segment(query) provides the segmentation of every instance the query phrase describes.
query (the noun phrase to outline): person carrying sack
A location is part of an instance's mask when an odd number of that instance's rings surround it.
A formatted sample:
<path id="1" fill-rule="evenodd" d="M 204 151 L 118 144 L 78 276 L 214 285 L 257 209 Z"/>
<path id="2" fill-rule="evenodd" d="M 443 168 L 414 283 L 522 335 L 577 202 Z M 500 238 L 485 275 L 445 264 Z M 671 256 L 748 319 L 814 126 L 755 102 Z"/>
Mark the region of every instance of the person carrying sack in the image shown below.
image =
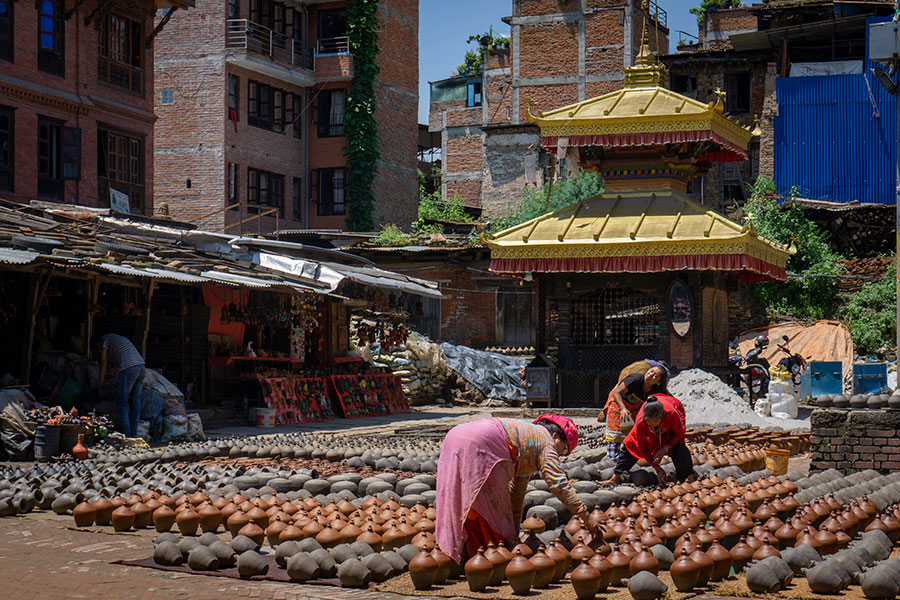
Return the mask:
<path id="1" fill-rule="evenodd" d="M 617 460 L 621 452 L 622 443 L 634 425 L 642 405 L 651 395 L 659 393 L 667 394 L 668 372 L 663 364 L 646 360 L 646 364 L 653 364 L 644 372 L 634 372 L 625 376 L 610 392 L 605 406 L 597 420 L 601 422 L 605 421 L 606 427 L 605 440 L 607 444 L 607 457 L 613 461 Z"/>

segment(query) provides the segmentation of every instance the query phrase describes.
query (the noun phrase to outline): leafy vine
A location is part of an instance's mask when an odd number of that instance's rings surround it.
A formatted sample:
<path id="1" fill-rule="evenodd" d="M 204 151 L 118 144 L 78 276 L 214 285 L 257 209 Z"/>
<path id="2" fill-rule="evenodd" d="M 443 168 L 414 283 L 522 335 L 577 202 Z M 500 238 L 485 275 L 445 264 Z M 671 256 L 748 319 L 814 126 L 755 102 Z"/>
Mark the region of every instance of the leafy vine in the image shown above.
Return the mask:
<path id="1" fill-rule="evenodd" d="M 375 61 L 378 53 L 378 0 L 350 0 L 347 11 L 349 44 L 353 59 L 354 74 L 347 102 L 344 124 L 347 145 L 344 149 L 348 162 L 349 175 L 348 182 L 348 210 L 347 225 L 351 231 L 371 231 L 375 229 L 374 218 L 374 194 L 373 185 L 378 168 L 379 152 L 378 130 L 374 115 L 376 108 L 376 99 L 374 85 L 379 68 Z"/>

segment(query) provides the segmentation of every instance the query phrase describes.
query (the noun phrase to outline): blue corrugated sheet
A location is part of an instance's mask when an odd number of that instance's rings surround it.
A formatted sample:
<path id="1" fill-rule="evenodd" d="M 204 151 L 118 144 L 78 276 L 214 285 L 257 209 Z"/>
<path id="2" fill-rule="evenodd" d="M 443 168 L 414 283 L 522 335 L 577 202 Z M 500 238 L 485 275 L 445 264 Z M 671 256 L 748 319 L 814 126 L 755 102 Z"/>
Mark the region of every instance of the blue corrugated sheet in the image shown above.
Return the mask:
<path id="1" fill-rule="evenodd" d="M 896 136 L 896 100 L 884 90 L 871 71 L 873 64 L 866 60 L 863 74 L 781 78 L 776 81 L 779 114 L 774 120 L 775 148 L 775 181 L 780 193 L 786 196 L 794 186 L 801 197 L 826 201 L 895 204 Z M 875 22 L 885 19 L 875 18 L 868 21 Z"/>

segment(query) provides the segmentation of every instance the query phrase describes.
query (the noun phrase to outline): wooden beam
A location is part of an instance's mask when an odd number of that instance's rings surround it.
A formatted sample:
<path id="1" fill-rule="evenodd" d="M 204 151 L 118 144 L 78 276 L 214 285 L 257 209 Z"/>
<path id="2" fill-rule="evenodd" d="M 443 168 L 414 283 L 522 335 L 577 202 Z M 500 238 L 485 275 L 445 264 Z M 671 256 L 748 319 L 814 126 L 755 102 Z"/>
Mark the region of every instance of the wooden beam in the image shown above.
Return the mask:
<path id="1" fill-rule="evenodd" d="M 109 9 L 111 4 L 112 4 L 113 0 L 100 0 L 98 6 L 86 16 L 84 22 L 85 26 L 89 25 L 94 19 L 100 16 Z"/>
<path id="2" fill-rule="evenodd" d="M 601 226 L 598 231 L 593 234 L 594 241 L 598 241 L 610 219 L 612 213 L 621 199 L 621 195 L 617 195 L 610 208 L 607 214 L 604 218 Z"/>
<path id="3" fill-rule="evenodd" d="M 166 13 L 161 20 L 147 37 L 145 40 L 145 48 L 149 49 L 152 45 L 153 41 L 156 36 L 163 28 L 168 22 L 172 15 L 177 9 L 177 7 L 171 7 Z"/>
<path id="4" fill-rule="evenodd" d="M 141 336 L 141 355 L 146 362 L 147 339 L 149 335 L 150 324 L 151 320 L 150 314 L 152 305 L 152 300 L 157 282 L 151 278 L 145 285 L 145 300 L 143 310 L 143 315 L 142 319 L 143 329 Z"/>
<path id="5" fill-rule="evenodd" d="M 46 293 L 51 276 L 49 272 L 35 274 L 31 277 L 26 305 L 29 312 L 26 316 L 25 337 L 21 369 L 21 383 L 26 384 L 30 381 L 30 373 L 34 343 L 34 338 L 37 312 Z"/>

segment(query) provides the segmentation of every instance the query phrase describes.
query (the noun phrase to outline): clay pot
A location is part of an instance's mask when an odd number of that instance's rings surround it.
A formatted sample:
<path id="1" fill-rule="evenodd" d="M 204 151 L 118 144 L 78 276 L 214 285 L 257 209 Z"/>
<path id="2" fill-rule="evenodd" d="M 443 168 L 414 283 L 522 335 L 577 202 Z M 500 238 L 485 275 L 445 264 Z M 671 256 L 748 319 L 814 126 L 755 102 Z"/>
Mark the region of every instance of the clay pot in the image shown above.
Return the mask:
<path id="1" fill-rule="evenodd" d="M 325 548 L 331 548 L 343 542 L 343 537 L 340 533 L 329 525 L 315 536 L 316 541 Z"/>
<path id="2" fill-rule="evenodd" d="M 594 600 L 599 589 L 601 578 L 601 572 L 592 566 L 587 558 L 583 558 L 580 565 L 573 570 L 570 579 L 578 600 Z"/>
<path id="3" fill-rule="evenodd" d="M 560 581 L 566 574 L 570 560 L 569 554 L 562 545 L 556 541 L 549 546 L 546 551 L 547 556 L 554 560 L 555 564 L 555 572 L 552 580 L 550 581 L 553 583 Z"/>
<path id="4" fill-rule="evenodd" d="M 493 563 L 484 556 L 484 549 L 482 546 L 475 555 L 466 562 L 464 568 L 470 591 L 475 592 L 481 592 L 487 587 L 492 577 L 494 569 Z"/>
<path id="5" fill-rule="evenodd" d="M 265 533 L 263 529 L 251 521 L 246 524 L 239 530 L 238 535 L 242 535 L 247 537 L 254 541 L 258 546 L 262 545 L 265 539 Z"/>
<path id="6" fill-rule="evenodd" d="M 200 523 L 200 517 L 197 512 L 190 508 L 186 508 L 177 514 L 175 520 L 176 525 L 183 536 L 195 536 Z"/>
<path id="7" fill-rule="evenodd" d="M 77 443 L 72 447 L 71 452 L 74 458 L 78 460 L 82 461 L 87 459 L 89 454 L 87 448 L 83 445 L 84 439 L 84 433 L 78 433 Z"/>
<path id="8" fill-rule="evenodd" d="M 73 514 L 76 526 L 79 527 L 89 527 L 94 524 L 96 516 L 96 508 L 86 501 L 77 505 L 73 510 Z"/>
<path id="9" fill-rule="evenodd" d="M 710 546 L 706 552 L 707 556 L 713 560 L 714 565 L 712 574 L 710 580 L 714 582 L 720 581 L 726 578 L 730 572 L 732 564 L 732 558 L 730 552 L 716 540 Z"/>
<path id="10" fill-rule="evenodd" d="M 269 515 L 262 509 L 258 506 L 253 506 L 247 513 L 247 517 L 254 523 L 262 529 L 264 529 L 268 526 L 269 520 Z"/>
<path id="11" fill-rule="evenodd" d="M 594 551 L 590 547 L 583 543 L 583 537 L 577 538 L 577 543 L 570 551 L 570 556 L 572 561 L 580 562 L 584 558 L 590 559 L 594 555 Z"/>
<path id="12" fill-rule="evenodd" d="M 222 515 L 220 510 L 208 502 L 204 502 L 197 511 L 200 518 L 200 527 L 203 532 L 210 532 L 214 533 L 217 531 L 222 520 Z"/>
<path id="13" fill-rule="evenodd" d="M 280 541 L 280 534 L 288 526 L 277 516 L 266 529 L 265 532 L 266 538 L 271 546 L 273 547 L 277 546 Z"/>
<path id="14" fill-rule="evenodd" d="M 754 551 L 746 542 L 744 537 L 741 537 L 739 542 L 730 551 L 730 555 L 732 559 L 732 563 L 735 573 L 740 573 L 748 562 L 749 563 L 752 558 Z"/>
<path id="15" fill-rule="evenodd" d="M 712 575 L 714 564 L 713 560 L 704 552 L 698 549 L 693 552 L 690 556 L 691 560 L 698 566 L 698 577 L 697 586 L 702 587 L 706 585 L 710 579 Z"/>
<path id="16" fill-rule="evenodd" d="M 610 580 L 610 584 L 614 586 L 620 586 L 623 579 L 627 578 L 630 574 L 630 564 L 631 560 L 617 545 L 606 559 L 612 567 Z"/>
<path id="17" fill-rule="evenodd" d="M 453 565 L 453 560 L 437 547 L 436 547 L 431 551 L 431 555 L 437 564 L 438 568 L 436 573 L 435 584 L 440 585 L 446 582 L 451 574 Z"/>
<path id="18" fill-rule="evenodd" d="M 283 543 L 289 541 L 295 541 L 304 539 L 305 537 L 302 530 L 292 525 L 288 525 L 285 529 L 280 532 L 279 537 L 279 543 Z"/>
<path id="19" fill-rule="evenodd" d="M 142 529 L 148 527 L 152 521 L 152 511 L 151 507 L 141 501 L 140 501 L 130 507 L 135 517 L 133 527 L 136 529 Z"/>
<path id="20" fill-rule="evenodd" d="M 679 592 L 691 592 L 698 582 L 699 572 L 700 568 L 689 556 L 686 549 L 682 548 L 678 558 L 670 565 L 669 572 L 675 586 Z"/>
<path id="21" fill-rule="evenodd" d="M 507 559 L 505 555 L 500 552 L 491 541 L 484 553 L 485 558 L 489 560 L 493 566 L 493 570 L 489 585 L 494 586 L 498 585 L 503 581 L 506 567 L 512 558 Z"/>
<path id="22" fill-rule="evenodd" d="M 133 526 L 135 517 L 134 514 L 129 507 L 123 505 L 117 508 L 112 512 L 111 519 L 112 524 L 115 531 L 120 532 L 129 531 Z"/>
<path id="23" fill-rule="evenodd" d="M 535 576 L 535 568 L 528 559 L 523 556 L 521 550 L 517 549 L 514 552 L 514 556 L 506 568 L 506 577 L 510 584 L 515 595 L 527 595 L 531 589 Z"/>
<path id="24" fill-rule="evenodd" d="M 245 512 L 239 510 L 234 512 L 231 516 L 229 516 L 226 522 L 226 526 L 233 537 L 237 537 L 241 529 L 251 521 Z"/>
<path id="25" fill-rule="evenodd" d="M 631 560 L 629 566 L 630 575 L 634 575 L 641 571 L 649 571 L 656 575 L 659 571 L 659 562 L 647 548 L 641 544 L 640 550 L 638 552 Z"/>
<path id="26" fill-rule="evenodd" d="M 756 550 L 752 556 L 752 560 L 756 561 L 760 561 L 771 556 L 776 556 L 780 558 L 781 554 L 775 547 L 768 543 L 764 543 Z"/>
<path id="27" fill-rule="evenodd" d="M 375 552 L 380 552 L 382 548 L 382 537 L 373 531 L 373 525 L 368 525 L 364 531 L 357 537 L 357 540 L 367 543 Z"/>
<path id="28" fill-rule="evenodd" d="M 188 557 L 188 563 L 192 570 L 208 570 L 213 571 L 219 568 L 218 560 L 216 556 L 208 547 L 199 544 L 190 551 Z"/>
<path id="29" fill-rule="evenodd" d="M 529 560 L 535 569 L 535 574 L 532 586 L 537 589 L 543 589 L 548 587 L 552 580 L 556 572 L 556 562 L 546 554 L 544 546 L 540 546 L 535 553 Z"/>
<path id="30" fill-rule="evenodd" d="M 409 572 L 416 590 L 428 590 L 433 586 L 437 578 L 438 564 L 428 551 L 422 550 L 409 562 Z"/>
<path id="31" fill-rule="evenodd" d="M 316 578 L 320 575 L 320 568 L 317 562 L 306 553 L 302 552 L 298 552 L 287 558 L 285 563 L 287 572 L 289 577 L 292 581 L 305 581 Z"/>
<path id="32" fill-rule="evenodd" d="M 248 550 L 239 555 L 236 562 L 239 575 L 242 578 L 248 579 L 251 577 L 259 575 L 266 575 L 269 569 L 269 565 L 262 555 L 254 551 Z"/>
<path id="33" fill-rule="evenodd" d="M 527 519 L 523 522 L 522 527 L 527 530 L 531 530 L 537 534 L 542 533 L 546 530 L 546 525 L 544 521 L 538 517 L 532 516 Z"/>

